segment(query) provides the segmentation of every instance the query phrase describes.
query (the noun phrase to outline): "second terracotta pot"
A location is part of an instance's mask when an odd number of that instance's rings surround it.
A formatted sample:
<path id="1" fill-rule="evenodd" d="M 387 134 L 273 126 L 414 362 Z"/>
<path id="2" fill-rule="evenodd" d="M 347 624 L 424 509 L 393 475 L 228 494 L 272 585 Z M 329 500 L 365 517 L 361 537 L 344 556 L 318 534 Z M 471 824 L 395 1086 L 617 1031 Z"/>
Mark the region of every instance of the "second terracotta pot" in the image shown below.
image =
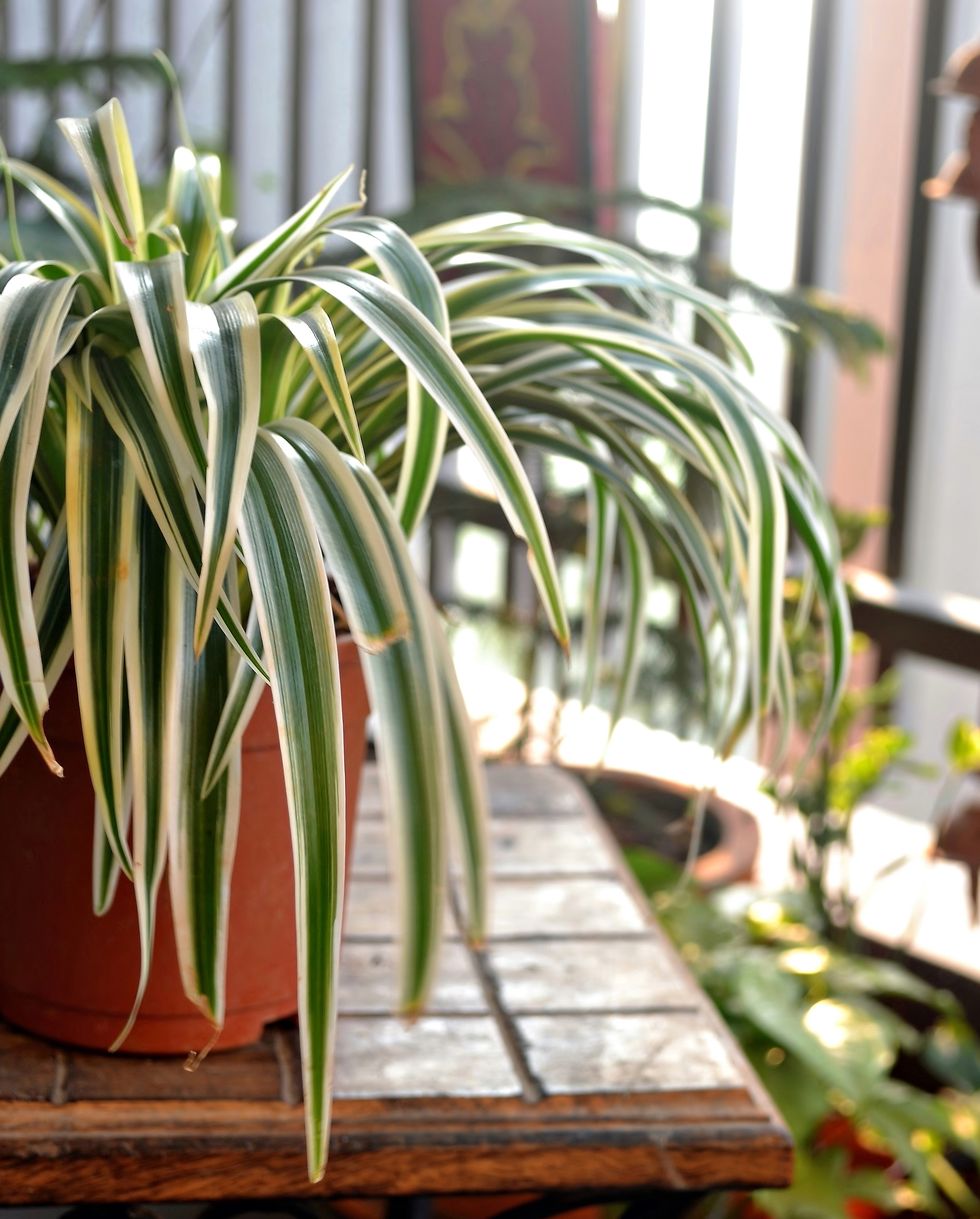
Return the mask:
<path id="1" fill-rule="evenodd" d="M 130 1010 L 138 978 L 139 940 L 133 887 L 121 879 L 112 908 L 99 918 L 91 910 L 91 858 L 93 795 L 83 748 L 74 681 L 70 669 L 55 690 L 45 725 L 66 775 L 60 782 L 52 778 L 34 749 L 26 743 L 0 781 L 0 927 L 0 1016 L 37 1034 L 75 1045 L 105 1049 L 115 1040 Z M 257 1041 L 266 1023 L 293 1014 L 297 1009 L 293 871 L 288 815 L 271 692 L 266 691 L 244 736 L 241 819 L 231 884 L 226 1023 L 216 1048 L 229 1048 Z M 140 1014 L 122 1052 L 181 1055 L 205 1046 L 212 1027 L 182 993 L 166 875 L 160 889 L 152 971 Z M 340 642 L 349 849 L 364 754 L 368 702 L 356 647 L 349 638 Z"/>

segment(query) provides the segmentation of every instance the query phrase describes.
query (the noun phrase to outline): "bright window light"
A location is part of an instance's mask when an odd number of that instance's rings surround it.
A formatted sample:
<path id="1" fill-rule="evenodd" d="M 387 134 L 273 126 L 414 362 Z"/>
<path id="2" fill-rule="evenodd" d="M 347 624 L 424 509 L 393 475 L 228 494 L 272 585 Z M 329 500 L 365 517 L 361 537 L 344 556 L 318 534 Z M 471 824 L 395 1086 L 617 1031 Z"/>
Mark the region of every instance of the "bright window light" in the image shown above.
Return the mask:
<path id="1" fill-rule="evenodd" d="M 812 0 L 755 0 L 743 6 L 742 46 L 731 238 L 732 269 L 763 286 L 777 291 L 791 285 L 794 277 L 812 9 Z M 769 323 L 758 319 L 739 319 L 735 324 L 755 363 L 752 386 L 767 404 L 777 406 L 784 401 L 788 360 L 785 340 Z"/>
<path id="2" fill-rule="evenodd" d="M 645 11 L 642 84 L 641 89 L 639 186 L 644 191 L 691 207 L 701 201 L 704 154 L 704 142 L 710 67 L 713 0 L 647 0 Z M 646 247 L 681 257 L 692 256 L 698 248 L 698 228 L 691 220 L 659 210 L 647 210 L 638 216 L 637 240 Z"/>

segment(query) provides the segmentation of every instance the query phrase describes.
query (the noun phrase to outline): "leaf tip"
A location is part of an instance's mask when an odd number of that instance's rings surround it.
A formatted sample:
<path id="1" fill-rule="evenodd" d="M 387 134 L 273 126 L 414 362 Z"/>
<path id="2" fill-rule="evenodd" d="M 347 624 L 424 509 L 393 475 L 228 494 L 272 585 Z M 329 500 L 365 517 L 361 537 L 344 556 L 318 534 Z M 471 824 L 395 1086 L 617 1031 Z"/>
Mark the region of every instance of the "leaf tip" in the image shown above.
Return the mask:
<path id="1" fill-rule="evenodd" d="M 41 739 L 36 743 L 42 758 L 49 770 L 55 777 L 60 779 L 64 777 L 64 769 L 55 756 L 50 744 L 46 738 L 42 735 Z"/>
<path id="2" fill-rule="evenodd" d="M 404 1026 L 411 1027 L 418 1019 L 422 1013 L 423 1009 L 423 1001 L 418 998 L 414 998 L 403 1003 L 399 1011 L 399 1017 Z"/>

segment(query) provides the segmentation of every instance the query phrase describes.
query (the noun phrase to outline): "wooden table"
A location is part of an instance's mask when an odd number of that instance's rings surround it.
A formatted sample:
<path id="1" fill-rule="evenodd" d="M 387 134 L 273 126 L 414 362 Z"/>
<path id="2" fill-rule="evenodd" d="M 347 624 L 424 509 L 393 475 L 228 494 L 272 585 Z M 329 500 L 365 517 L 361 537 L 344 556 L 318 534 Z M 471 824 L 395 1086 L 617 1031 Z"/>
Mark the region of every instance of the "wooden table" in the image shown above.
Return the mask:
<path id="1" fill-rule="evenodd" d="M 377 778 L 370 767 L 365 778 L 349 900 L 330 1163 L 325 1181 L 316 1187 L 306 1182 L 297 1036 L 293 1028 L 273 1028 L 252 1048 L 213 1056 L 194 1074 L 172 1059 L 143 1059 L 58 1049 L 0 1026 L 0 1203 L 21 1204 L 357 1195 L 372 1196 L 528 1191 L 683 1191 L 783 1185 L 791 1173 L 791 1144 L 786 1130 L 737 1047 L 648 913 L 603 825 L 577 780 L 552 768 L 497 767 L 490 770 L 494 875 L 492 935 L 482 952 L 464 946 L 453 909 L 448 911 L 441 974 L 428 1013 L 408 1028 L 390 1014 L 394 977 L 393 913 Z"/>

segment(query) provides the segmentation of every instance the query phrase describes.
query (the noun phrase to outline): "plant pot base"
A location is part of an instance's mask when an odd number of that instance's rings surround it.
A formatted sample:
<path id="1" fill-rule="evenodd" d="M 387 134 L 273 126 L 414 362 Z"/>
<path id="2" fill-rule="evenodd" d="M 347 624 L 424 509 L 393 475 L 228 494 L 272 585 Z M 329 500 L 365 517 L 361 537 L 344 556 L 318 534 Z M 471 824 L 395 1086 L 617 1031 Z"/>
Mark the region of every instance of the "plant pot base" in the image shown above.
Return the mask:
<path id="1" fill-rule="evenodd" d="M 45 1039 L 73 1046 L 103 1051 L 116 1039 L 129 1013 L 104 1013 L 81 1008 L 72 1008 L 0 988 L 0 1010 L 8 1023 Z M 130 1035 L 117 1052 L 129 1055 L 181 1055 L 205 1049 L 212 1035 L 211 1025 L 200 1016 L 173 1014 L 139 1017 Z M 266 1003 L 254 1011 L 244 1010 L 228 1014 L 220 1035 L 208 1052 L 234 1049 L 253 1044 L 261 1039 L 266 1025 L 296 1014 L 296 996 L 284 996 L 278 1003 Z"/>
<path id="2" fill-rule="evenodd" d="M 69 670 L 53 693 L 46 725 L 66 777 L 54 780 L 31 745 L 24 746 L 0 781 L 0 961 L 0 1017 L 29 1031 L 65 1044 L 107 1050 L 125 1027 L 139 982 L 139 931 L 133 886 L 121 877 L 110 910 L 97 918 L 91 906 L 91 862 L 94 798 L 85 760 L 74 683 Z M 233 1048 L 258 1041 L 265 1025 L 297 1011 L 294 878 L 289 820 L 271 692 L 266 690 L 244 735 L 242 759 L 242 808 L 230 888 L 225 1024 L 213 1049 Z M 120 1053 L 183 1056 L 210 1046 L 214 1027 L 184 995 L 175 941 L 167 874 L 158 893 L 152 967 L 139 1015 Z M 349 638 L 339 644 L 344 724 L 348 847 L 364 755 L 368 703 L 356 647 Z"/>

